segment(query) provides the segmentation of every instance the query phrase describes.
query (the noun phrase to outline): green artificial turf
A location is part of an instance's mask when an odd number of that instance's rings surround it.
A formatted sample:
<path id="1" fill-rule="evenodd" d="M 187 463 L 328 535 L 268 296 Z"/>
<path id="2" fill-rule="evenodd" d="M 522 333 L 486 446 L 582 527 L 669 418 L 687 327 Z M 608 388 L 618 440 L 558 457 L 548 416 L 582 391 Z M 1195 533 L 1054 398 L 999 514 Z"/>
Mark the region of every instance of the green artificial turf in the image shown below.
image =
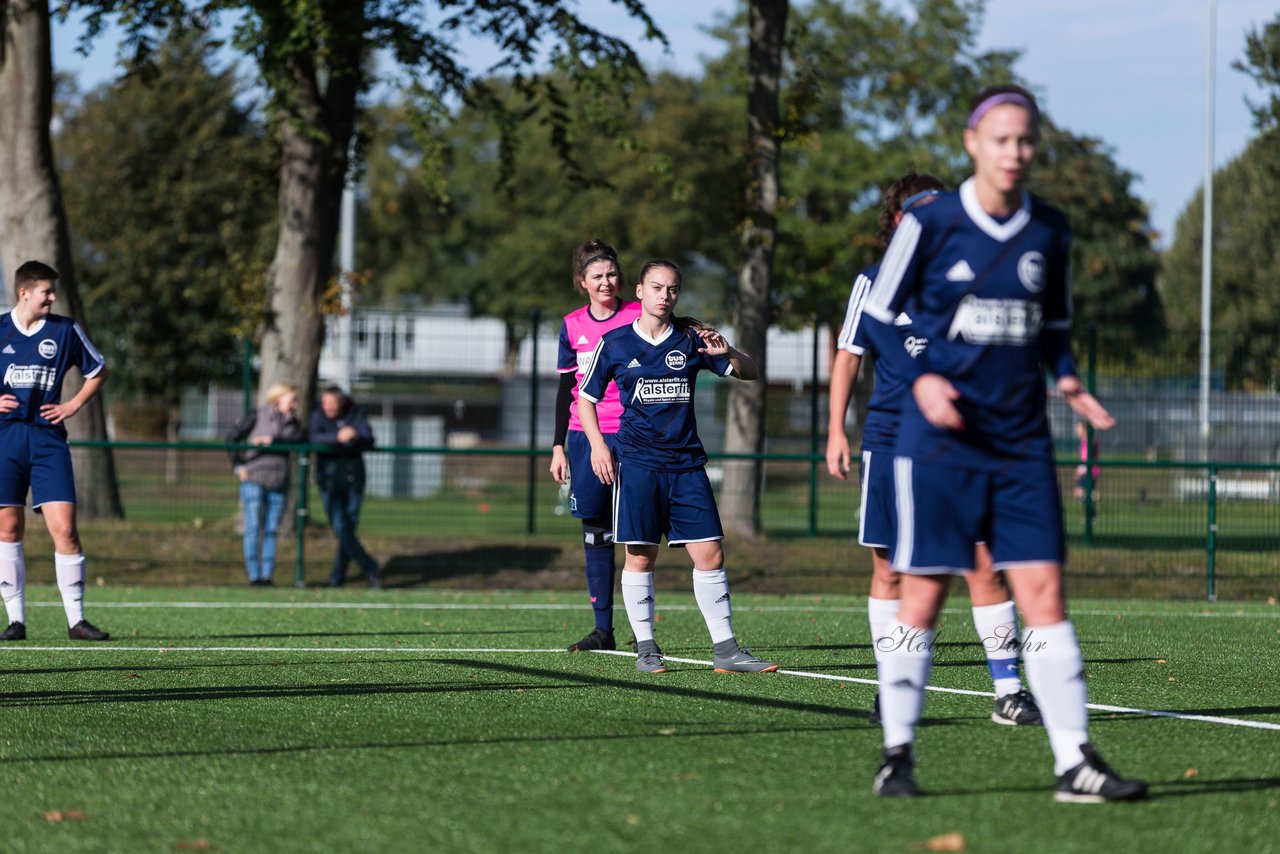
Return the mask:
<path id="1" fill-rule="evenodd" d="M 917 778 L 929 796 L 908 802 L 878 800 L 869 793 L 882 736 L 864 720 L 875 689 L 863 598 L 735 595 L 735 629 L 754 652 L 794 671 L 839 677 L 716 674 L 704 663 L 673 662 L 667 675 L 639 675 L 626 655 L 568 654 L 560 650 L 591 627 L 588 608 L 576 594 L 110 588 L 90 590 L 88 616 L 114 635 L 109 644 L 70 644 L 52 588 L 31 588 L 26 642 L 0 645 L 0 762 L 7 782 L 0 851 L 913 851 L 946 834 L 960 834 L 969 851 L 1280 851 L 1280 704 L 1276 701 L 1274 652 L 1280 643 L 1280 609 L 1274 606 L 1081 599 L 1073 612 L 1088 665 L 1091 703 L 1269 723 L 1273 729 L 1129 713 L 1093 712 L 1090 734 L 1116 770 L 1151 781 L 1153 797 L 1146 803 L 1092 806 L 1054 804 L 1050 752 L 1042 729 L 994 726 L 989 696 L 930 692 L 919 736 Z M 991 688 L 965 602 L 956 600 L 945 615 L 931 682 L 938 687 L 986 692 Z M 705 628 L 689 594 L 659 592 L 657 638 L 671 659 L 710 660 Z M 631 636 L 619 611 L 619 638 Z"/>

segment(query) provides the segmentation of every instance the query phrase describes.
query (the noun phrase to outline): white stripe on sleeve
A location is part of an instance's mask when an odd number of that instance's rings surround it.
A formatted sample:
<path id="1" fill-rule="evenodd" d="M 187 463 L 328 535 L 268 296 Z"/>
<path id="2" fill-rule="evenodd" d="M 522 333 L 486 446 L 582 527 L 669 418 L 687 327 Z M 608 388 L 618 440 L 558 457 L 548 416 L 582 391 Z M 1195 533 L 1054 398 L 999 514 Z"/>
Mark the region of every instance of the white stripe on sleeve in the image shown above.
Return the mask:
<path id="1" fill-rule="evenodd" d="M 902 284 L 904 274 L 914 255 L 922 232 L 921 223 L 909 212 L 901 220 L 893 237 L 867 301 L 864 311 L 876 320 L 891 325 L 897 314 L 891 306 Z"/>
<path id="2" fill-rule="evenodd" d="M 837 344 L 837 348 L 861 356 L 865 352 L 864 348 L 854 343 L 854 339 L 860 323 L 867 297 L 871 289 L 873 283 L 865 274 L 859 273 L 853 284 L 848 302 L 845 318 L 840 331 Z"/>

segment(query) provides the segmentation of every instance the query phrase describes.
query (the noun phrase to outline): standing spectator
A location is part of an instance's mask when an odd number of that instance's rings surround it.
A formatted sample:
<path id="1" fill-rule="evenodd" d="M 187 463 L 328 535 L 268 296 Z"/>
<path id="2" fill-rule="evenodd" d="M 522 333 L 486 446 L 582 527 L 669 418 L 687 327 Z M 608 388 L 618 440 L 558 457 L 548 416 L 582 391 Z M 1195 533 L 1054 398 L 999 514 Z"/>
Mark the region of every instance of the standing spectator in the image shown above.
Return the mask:
<path id="1" fill-rule="evenodd" d="M 240 481 L 240 492 L 244 514 L 244 532 L 243 543 L 245 562 L 249 583 L 256 586 L 272 586 L 276 561 L 277 534 L 287 501 L 289 478 L 290 457 L 287 452 L 266 450 L 267 446 L 278 443 L 294 443 L 304 441 L 306 434 L 296 415 L 298 394 L 296 386 L 277 382 L 268 389 L 266 403 L 258 409 L 249 437 L 249 443 L 255 446 L 234 469 Z"/>
<path id="2" fill-rule="evenodd" d="M 25 640 L 25 561 L 23 547 L 28 491 L 35 511 L 43 516 L 54 546 L 55 573 L 69 627 L 71 640 L 103 641 L 110 637 L 84 619 L 85 560 L 76 524 L 75 485 L 65 423 L 99 391 L 107 376 L 105 361 L 76 321 L 52 313 L 59 272 L 40 261 L 27 261 L 17 269 L 13 279 L 15 307 L 0 318 L 0 369 L 5 377 L 0 394 L 0 590 L 10 621 L 0 641 Z M 70 400 L 62 401 L 61 389 L 68 370 L 74 367 L 85 377 L 81 389 Z"/>
<path id="3" fill-rule="evenodd" d="M 329 446 L 330 450 L 317 453 L 316 478 L 329 524 L 338 540 L 329 583 L 333 588 L 342 586 L 349 563 L 353 559 L 359 564 L 371 588 L 381 588 L 381 567 L 358 540 L 356 533 L 365 488 L 366 474 L 362 452 L 374 446 L 374 439 L 365 410 L 357 405 L 338 386 L 328 386 L 322 392 L 319 408 L 310 415 L 309 438 L 312 444 Z"/>

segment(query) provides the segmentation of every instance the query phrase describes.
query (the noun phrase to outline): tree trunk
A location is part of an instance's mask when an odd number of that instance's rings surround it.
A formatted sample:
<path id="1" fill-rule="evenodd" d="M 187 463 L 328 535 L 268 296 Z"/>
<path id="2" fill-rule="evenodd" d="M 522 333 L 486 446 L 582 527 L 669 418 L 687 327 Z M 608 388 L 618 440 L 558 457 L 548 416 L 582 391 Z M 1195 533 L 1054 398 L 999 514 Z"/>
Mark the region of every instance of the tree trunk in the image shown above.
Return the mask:
<path id="1" fill-rule="evenodd" d="M 308 57 L 295 57 L 290 64 L 295 86 L 284 101 L 292 106 L 282 124 L 282 158 L 278 193 L 279 233 L 268 284 L 267 311 L 260 348 L 262 363 L 258 400 L 261 404 L 266 388 L 279 381 L 299 386 L 299 410 L 306 414 L 315 400 L 315 384 L 324 334 L 323 297 L 334 273 L 334 256 L 340 216 L 340 201 L 347 171 L 349 146 L 353 135 L 360 62 L 359 38 L 338 42 L 354 51 L 354 57 L 336 57 L 334 68 L 351 70 L 323 72 L 308 63 Z M 322 88 L 318 80 L 328 80 Z"/>
<path id="2" fill-rule="evenodd" d="M 735 346 L 754 357 L 762 371 L 761 381 L 733 383 L 729 391 L 725 450 L 732 453 L 761 453 L 764 448 L 764 430 L 768 379 L 766 344 L 773 279 L 773 263 L 777 231 L 776 210 L 779 193 L 779 90 L 783 44 L 789 0 L 751 0 L 749 7 L 749 33 L 748 156 L 751 179 L 748 191 L 748 218 L 742 234 L 744 257 L 740 274 L 735 326 Z M 761 532 L 760 509 L 761 461 L 727 461 L 720 505 L 724 527 L 738 535 L 754 537 Z"/>
<path id="3" fill-rule="evenodd" d="M 11 273 L 27 260 L 44 260 L 61 273 L 55 310 L 73 318 L 90 334 L 72 263 L 68 228 L 53 157 L 49 129 L 52 106 L 52 71 L 49 11 L 47 0 L 0 0 L 0 263 L 5 273 L 7 301 L 11 300 Z M 79 514 L 83 517 L 123 516 L 112 452 L 105 448 L 80 448 L 73 450 Z M 107 440 L 105 396 L 98 394 L 66 426 L 72 440 Z M 73 397 L 84 381 L 76 373 L 64 379 L 63 400 Z"/>

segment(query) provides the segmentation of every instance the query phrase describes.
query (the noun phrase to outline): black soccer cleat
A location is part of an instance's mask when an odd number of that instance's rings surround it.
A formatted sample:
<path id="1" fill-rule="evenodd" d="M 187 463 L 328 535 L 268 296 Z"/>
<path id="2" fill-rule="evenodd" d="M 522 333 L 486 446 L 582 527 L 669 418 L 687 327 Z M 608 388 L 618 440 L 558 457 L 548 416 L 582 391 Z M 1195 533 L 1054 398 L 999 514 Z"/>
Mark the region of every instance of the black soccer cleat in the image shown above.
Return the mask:
<path id="1" fill-rule="evenodd" d="M 1119 776 L 1104 762 L 1090 742 L 1080 746 L 1085 760 L 1058 777 L 1054 800 L 1063 803 L 1097 803 L 1145 799 L 1147 792 L 1147 785 L 1144 781 L 1127 779 Z"/>
<path id="2" fill-rule="evenodd" d="M 910 798 L 919 796 L 921 793 L 914 780 L 913 767 L 913 760 L 910 743 L 883 750 L 882 763 L 873 780 L 872 792 L 878 796 Z"/>
<path id="3" fill-rule="evenodd" d="M 567 648 L 569 652 L 575 652 L 604 650 L 609 651 L 617 649 L 613 631 L 597 628 L 580 640 Z"/>
<path id="4" fill-rule="evenodd" d="M 1014 693 L 998 697 L 991 718 L 993 722 L 1004 725 L 1038 726 L 1043 725 L 1042 717 L 1038 706 L 1033 696 L 1025 689 Z"/>
<path id="5" fill-rule="evenodd" d="M 7 628 L 0 632 L 0 641 L 18 641 L 26 639 L 25 623 L 21 622 L 15 621 L 9 624 Z"/>
<path id="6" fill-rule="evenodd" d="M 109 633 L 101 631 L 86 620 L 82 620 L 69 628 L 68 633 L 69 638 L 73 640 L 98 641 L 104 641 L 109 639 Z"/>
<path id="7" fill-rule="evenodd" d="M 869 713 L 867 718 L 867 722 L 872 725 L 879 725 L 882 721 L 880 705 L 880 696 L 878 691 L 874 699 L 872 708 Z"/>

